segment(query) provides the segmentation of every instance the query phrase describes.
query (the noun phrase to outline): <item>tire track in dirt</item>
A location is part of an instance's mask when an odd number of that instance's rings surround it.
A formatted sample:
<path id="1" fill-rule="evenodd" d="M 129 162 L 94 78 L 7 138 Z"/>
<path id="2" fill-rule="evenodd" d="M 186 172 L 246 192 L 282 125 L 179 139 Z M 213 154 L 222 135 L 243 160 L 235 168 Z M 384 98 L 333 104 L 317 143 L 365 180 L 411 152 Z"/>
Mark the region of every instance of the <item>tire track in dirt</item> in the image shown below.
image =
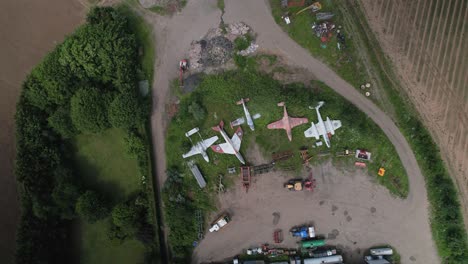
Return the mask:
<path id="1" fill-rule="evenodd" d="M 438 5 L 440 1 L 438 0 L 436 2 L 434 15 L 432 19 L 432 22 L 430 26 L 430 32 L 427 43 L 427 47 L 426 53 L 429 54 L 433 47 L 433 33 L 437 31 L 436 30 L 435 24 L 441 20 L 438 17 L 437 13 L 440 9 L 441 10 L 439 6 Z M 429 60 L 428 63 L 424 63 L 423 66 L 422 71 L 422 75 L 421 79 L 423 80 L 423 84 L 425 87 L 428 83 L 429 78 L 428 74 L 431 74 L 431 71 L 428 69 L 429 63 L 432 63 L 431 59 L 433 58 L 429 56 Z M 428 91 L 429 95 L 431 92 L 429 89 Z"/>
<path id="2" fill-rule="evenodd" d="M 423 29 L 424 30 L 420 30 L 423 32 L 421 43 L 422 41 L 422 45 L 420 45 L 420 53 L 416 63 L 417 66 L 416 69 L 417 78 L 420 79 L 420 74 L 421 66 L 426 64 L 425 62 L 431 59 L 427 57 L 426 52 L 427 45 L 428 41 L 426 39 L 427 33 L 431 31 L 431 27 L 428 27 L 429 21 L 427 18 Z M 426 16 L 430 15 L 433 2 L 434 1 L 431 1 L 428 8 Z"/>

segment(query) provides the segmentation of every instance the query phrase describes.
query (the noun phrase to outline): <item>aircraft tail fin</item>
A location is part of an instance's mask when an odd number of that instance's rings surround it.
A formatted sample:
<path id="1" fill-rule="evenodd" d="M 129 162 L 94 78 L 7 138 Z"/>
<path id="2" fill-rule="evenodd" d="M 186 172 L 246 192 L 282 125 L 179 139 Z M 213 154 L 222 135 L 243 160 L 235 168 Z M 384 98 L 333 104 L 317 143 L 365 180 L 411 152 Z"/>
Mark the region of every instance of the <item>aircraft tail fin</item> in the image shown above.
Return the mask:
<path id="1" fill-rule="evenodd" d="M 222 128 L 223 130 L 224 124 L 223 120 L 222 119 L 219 124 L 219 125 L 212 127 L 213 130 L 219 132 Z"/>
<path id="2" fill-rule="evenodd" d="M 318 109 L 326 103 L 323 101 L 319 101 L 316 107 L 314 108 Z"/>
<path id="3" fill-rule="evenodd" d="M 195 128 L 194 128 L 191 130 L 185 133 L 185 136 L 188 137 L 189 137 L 194 134 L 198 132 L 199 130 L 199 128 L 197 127 Z"/>
<path id="4" fill-rule="evenodd" d="M 236 104 L 239 105 L 240 105 L 249 101 L 251 99 L 247 98 L 241 98 L 241 100 L 237 101 Z"/>

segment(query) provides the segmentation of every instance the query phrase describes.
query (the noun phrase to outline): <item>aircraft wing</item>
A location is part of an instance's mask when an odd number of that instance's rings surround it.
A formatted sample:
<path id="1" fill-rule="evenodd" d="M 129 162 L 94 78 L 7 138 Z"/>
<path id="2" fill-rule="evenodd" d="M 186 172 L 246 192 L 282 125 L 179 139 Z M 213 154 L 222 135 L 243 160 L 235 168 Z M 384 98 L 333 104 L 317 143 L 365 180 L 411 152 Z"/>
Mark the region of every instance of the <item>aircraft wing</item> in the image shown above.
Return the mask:
<path id="1" fill-rule="evenodd" d="M 213 137 L 207 139 L 203 141 L 203 145 L 205 149 L 206 149 L 216 142 L 218 139 L 218 137 L 217 136 L 213 136 Z"/>
<path id="2" fill-rule="evenodd" d="M 267 128 L 270 129 L 284 129 L 284 124 L 282 119 L 280 120 L 279 120 L 275 122 L 268 124 Z"/>
<path id="3" fill-rule="evenodd" d="M 221 143 L 223 144 L 215 145 L 211 146 L 211 149 L 216 152 L 218 153 L 225 154 L 235 154 L 235 151 L 230 144 L 226 143 Z"/>
<path id="4" fill-rule="evenodd" d="M 331 120 L 332 124 L 332 125 L 334 129 L 335 130 L 341 127 L 342 125 L 340 120 Z"/>
<path id="5" fill-rule="evenodd" d="M 313 122 L 311 126 L 311 127 L 304 132 L 305 137 L 309 138 L 312 137 L 316 137 L 314 138 L 319 139 L 319 137 L 322 133 L 319 132 L 323 129 L 318 129 L 318 128 Z"/>
<path id="6" fill-rule="evenodd" d="M 195 146 L 193 146 L 190 151 L 182 155 L 184 159 L 185 158 L 190 157 L 197 154 L 201 154 L 201 153 L 200 149 Z"/>
<path id="7" fill-rule="evenodd" d="M 241 144 L 243 133 L 243 132 L 240 126 L 236 131 L 236 132 L 233 136 L 231 140 L 233 144 L 234 149 L 237 151 L 239 151 Z"/>
<path id="8" fill-rule="evenodd" d="M 308 119 L 306 118 L 289 118 L 289 120 L 291 128 L 293 128 L 300 125 L 307 123 L 308 123 Z"/>

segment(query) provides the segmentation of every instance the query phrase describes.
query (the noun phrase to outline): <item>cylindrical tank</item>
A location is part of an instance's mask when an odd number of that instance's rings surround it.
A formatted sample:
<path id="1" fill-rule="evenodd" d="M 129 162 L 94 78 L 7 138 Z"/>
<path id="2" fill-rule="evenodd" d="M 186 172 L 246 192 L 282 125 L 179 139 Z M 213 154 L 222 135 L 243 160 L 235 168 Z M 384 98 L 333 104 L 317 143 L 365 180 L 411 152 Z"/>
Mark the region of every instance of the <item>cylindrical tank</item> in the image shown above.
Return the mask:
<path id="1" fill-rule="evenodd" d="M 325 245 L 325 240 L 321 239 L 317 239 L 319 240 L 311 240 L 301 241 L 301 247 L 304 248 L 310 248 L 314 247 L 323 246 Z"/>
<path id="2" fill-rule="evenodd" d="M 382 255 L 393 255 L 393 251 L 392 248 L 373 248 L 375 249 L 370 249 L 370 254 L 375 256 Z"/>
<path id="3" fill-rule="evenodd" d="M 332 255 L 334 256 L 330 256 L 318 258 L 312 258 L 304 259 L 304 264 L 335 264 L 342 263 L 343 261 L 343 259 L 341 255 Z"/>

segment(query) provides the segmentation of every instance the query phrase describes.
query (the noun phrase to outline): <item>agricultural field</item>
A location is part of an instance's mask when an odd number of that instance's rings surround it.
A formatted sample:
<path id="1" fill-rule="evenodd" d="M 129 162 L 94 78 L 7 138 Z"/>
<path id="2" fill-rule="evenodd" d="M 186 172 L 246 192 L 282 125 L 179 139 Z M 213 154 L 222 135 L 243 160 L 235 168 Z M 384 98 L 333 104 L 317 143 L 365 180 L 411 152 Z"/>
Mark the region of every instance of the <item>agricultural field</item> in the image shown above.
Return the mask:
<path id="1" fill-rule="evenodd" d="M 360 4 L 371 28 L 376 34 L 380 45 L 393 63 L 403 88 L 422 116 L 425 124 L 436 140 L 451 173 L 457 184 L 461 199 L 465 217 L 465 225 L 468 226 L 468 97 L 467 80 L 468 62 L 467 36 L 468 2 L 463 0 L 445 1 L 432 0 L 428 1 L 395 1 L 387 0 L 383 1 L 361 0 Z"/>
<path id="2" fill-rule="evenodd" d="M 182 258 L 197 237 L 196 224 L 193 216 L 196 210 L 207 212 L 214 210 L 213 194 L 217 192 L 220 174 L 225 175 L 223 183 L 227 189 L 232 185 L 238 174 L 230 175 L 226 172 L 228 167 L 236 167 L 240 162 L 232 155 L 217 154 L 209 150 L 210 163 L 206 163 L 199 154 L 191 158 L 197 164 L 204 176 L 208 185 L 201 191 L 181 156 L 190 149 L 190 143 L 183 134 L 194 127 L 199 127 L 203 139 L 218 134 L 210 129 L 222 119 L 225 123 L 225 132 L 231 136 L 234 130 L 229 128 L 229 122 L 243 115 L 243 109 L 234 103 L 242 97 L 248 97 L 252 100 L 247 104 L 251 113 L 261 113 L 262 117 L 255 121 L 255 132 L 251 132 L 247 127 L 243 127 L 244 132 L 241 151 L 249 164 L 258 165 L 259 160 L 267 161 L 272 153 L 290 150 L 297 153 L 290 160 L 276 163 L 277 170 L 285 170 L 300 178 L 303 172 L 299 151 L 300 147 L 307 147 L 313 157 L 312 164 L 318 165 L 346 148 L 352 149 L 361 148 L 371 150 L 374 162 L 368 163 L 367 176 L 385 186 L 394 197 L 406 197 L 408 193 L 408 178 L 393 146 L 380 129 L 364 114 L 343 98 L 338 96 L 322 83 L 314 81 L 307 87 L 301 84 L 284 85 L 252 69 L 247 71 L 241 70 L 206 76 L 194 92 L 182 95 L 179 112 L 173 119 L 169 127 L 166 145 L 166 152 L 169 171 L 164 190 L 166 213 L 166 222 L 171 230 L 168 241 L 173 245 L 176 258 Z M 321 109 L 322 116 L 341 120 L 343 125 L 332 138 L 332 148 L 313 148 L 315 140 L 305 138 L 303 132 L 311 125 L 304 125 L 292 130 L 293 141 L 289 142 L 283 130 L 267 130 L 266 125 L 281 118 L 283 110 L 275 104 L 284 100 L 291 117 L 308 117 L 310 121 L 316 122 L 316 113 L 307 106 L 316 104 L 320 100 L 327 102 Z M 333 166 L 349 169 L 355 167 L 351 158 L 332 158 Z M 377 171 L 384 160 L 389 172 L 385 177 L 377 177 Z M 183 219 L 190 222 L 183 230 L 176 224 Z M 328 153 L 328 158 L 318 158 L 319 150 Z M 258 148 L 258 155 L 251 155 L 252 148 Z M 247 65 L 253 61 L 249 58 Z M 223 143 L 221 138 L 217 143 Z M 176 226 L 178 232 L 173 232 Z M 259 159 L 255 156 L 266 157 Z"/>

